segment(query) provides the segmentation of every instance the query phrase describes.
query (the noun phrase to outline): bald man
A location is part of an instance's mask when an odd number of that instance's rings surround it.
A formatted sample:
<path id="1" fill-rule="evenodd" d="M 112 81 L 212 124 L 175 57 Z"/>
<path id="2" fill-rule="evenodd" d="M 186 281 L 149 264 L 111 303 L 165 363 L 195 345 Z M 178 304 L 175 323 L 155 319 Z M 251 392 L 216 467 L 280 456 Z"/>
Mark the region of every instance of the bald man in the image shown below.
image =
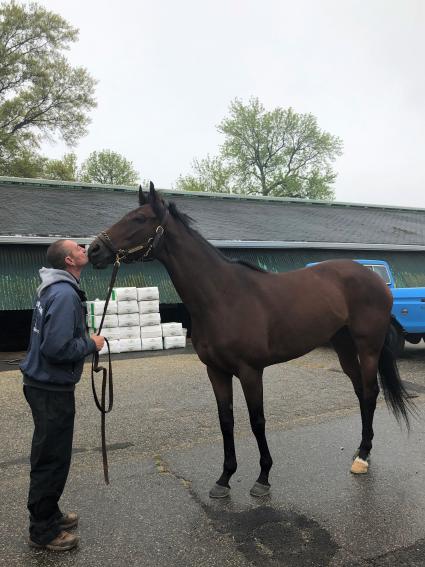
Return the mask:
<path id="1" fill-rule="evenodd" d="M 56 551 L 66 551 L 78 546 L 78 536 L 67 531 L 78 526 L 78 515 L 74 512 L 63 514 L 58 504 L 67 480 L 71 459 L 75 410 L 74 389 L 81 377 L 85 357 L 103 348 L 104 338 L 96 335 L 88 336 L 85 318 L 85 294 L 80 288 L 80 275 L 88 260 L 85 249 L 72 240 L 61 239 L 53 243 L 47 250 L 47 259 L 52 268 L 40 268 L 41 284 L 38 288 L 31 328 L 31 337 L 28 352 L 20 367 L 23 374 L 24 394 L 32 412 L 34 423 L 34 430 L 31 452 L 31 469 L 28 508 L 30 513 L 29 546 Z"/>

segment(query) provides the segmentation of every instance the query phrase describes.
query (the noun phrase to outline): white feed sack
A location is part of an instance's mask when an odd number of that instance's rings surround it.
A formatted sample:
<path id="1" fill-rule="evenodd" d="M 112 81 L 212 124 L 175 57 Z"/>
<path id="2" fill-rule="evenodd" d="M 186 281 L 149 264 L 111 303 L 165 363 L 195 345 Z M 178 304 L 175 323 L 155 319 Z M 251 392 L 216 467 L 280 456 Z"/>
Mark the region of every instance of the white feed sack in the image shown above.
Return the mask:
<path id="1" fill-rule="evenodd" d="M 118 327 L 118 315 L 115 314 L 105 315 L 103 324 L 103 328 L 108 327 Z M 99 329 L 102 318 L 102 315 L 87 315 L 87 321 L 88 327 Z"/>
<path id="2" fill-rule="evenodd" d="M 120 342 L 122 341 L 116 340 L 110 340 L 108 339 L 111 354 L 112 353 L 119 353 L 121 352 L 120 348 L 121 348 Z M 108 349 L 106 341 L 103 347 L 99 352 L 99 354 L 108 354 Z"/>
<path id="3" fill-rule="evenodd" d="M 137 301 L 137 287 L 117 287 L 113 288 L 112 297 L 113 300 L 122 301 L 130 301 L 134 300 Z"/>
<path id="4" fill-rule="evenodd" d="M 120 300 L 117 302 L 118 306 L 118 315 L 130 313 L 139 313 L 138 304 L 139 303 L 135 300 L 130 300 L 120 301 Z"/>
<path id="5" fill-rule="evenodd" d="M 114 340 L 118 340 L 120 337 L 119 331 L 119 327 L 105 327 L 101 329 L 100 335 L 108 339 L 109 341 Z M 98 330 L 99 329 L 94 329 L 90 328 L 89 331 L 89 335 L 93 334 L 97 334 Z"/>
<path id="6" fill-rule="evenodd" d="M 183 333 L 182 323 L 175 322 L 171 322 L 169 323 L 162 323 L 162 331 L 163 337 L 176 336 L 181 336 Z"/>
<path id="7" fill-rule="evenodd" d="M 120 339 L 119 344 L 120 342 L 120 352 L 123 352 L 138 351 L 142 350 L 141 339 L 139 338 L 129 338 L 125 339 Z"/>
<path id="8" fill-rule="evenodd" d="M 138 338 L 140 339 L 141 334 L 140 333 L 140 327 L 138 326 L 128 326 L 126 327 L 118 327 L 119 335 L 119 339 L 123 339 Z"/>
<path id="9" fill-rule="evenodd" d="M 186 337 L 181 335 L 182 336 L 168 336 L 164 337 L 163 341 L 164 343 L 164 349 L 179 348 L 184 348 L 186 345 Z"/>
<path id="10" fill-rule="evenodd" d="M 118 317 L 119 326 L 122 327 L 140 326 L 140 317 L 139 313 L 123 313 L 125 314 L 120 314 L 116 317 Z"/>
<path id="11" fill-rule="evenodd" d="M 159 291 L 158 287 L 140 287 L 142 288 L 137 288 L 137 300 L 140 301 L 155 300 L 159 300 Z"/>
<path id="12" fill-rule="evenodd" d="M 87 301 L 87 310 L 89 315 L 102 315 L 104 310 L 105 302 L 97 299 L 93 301 Z M 107 309 L 106 314 L 117 314 L 118 305 L 116 301 L 109 301 Z"/>
<path id="13" fill-rule="evenodd" d="M 162 350 L 163 348 L 163 341 L 161 337 L 157 337 L 153 338 L 142 338 L 141 341 L 141 349 L 142 351 L 151 350 Z"/>
<path id="14" fill-rule="evenodd" d="M 155 313 L 159 312 L 159 300 L 151 300 L 149 301 L 139 301 L 138 304 L 139 313 L 141 314 L 150 313 Z"/>
<path id="15" fill-rule="evenodd" d="M 160 325 L 161 321 L 160 317 L 160 313 L 141 313 L 140 316 L 140 326 L 144 327 L 145 326 Z"/>
<path id="16" fill-rule="evenodd" d="M 162 330 L 161 325 L 154 325 L 150 326 L 140 327 L 140 330 L 141 338 L 149 338 L 162 337 Z"/>

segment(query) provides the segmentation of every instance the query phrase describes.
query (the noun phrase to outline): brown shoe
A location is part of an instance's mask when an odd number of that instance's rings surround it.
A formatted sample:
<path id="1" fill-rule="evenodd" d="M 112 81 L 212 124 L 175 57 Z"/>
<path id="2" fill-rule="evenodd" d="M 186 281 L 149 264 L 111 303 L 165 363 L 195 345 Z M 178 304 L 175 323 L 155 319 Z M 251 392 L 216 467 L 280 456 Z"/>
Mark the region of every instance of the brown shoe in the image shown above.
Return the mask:
<path id="1" fill-rule="evenodd" d="M 58 551 L 58 552 L 71 550 L 78 545 L 79 541 L 78 536 L 69 533 L 65 531 L 61 531 L 54 539 L 47 544 L 43 545 L 35 543 L 30 538 L 29 545 L 34 548 L 41 549 L 47 549 L 53 551 Z"/>
<path id="2" fill-rule="evenodd" d="M 60 527 L 64 530 L 68 530 L 77 527 L 79 518 L 78 519 L 78 514 L 74 512 L 71 512 L 64 514 L 62 518 L 59 523 Z"/>

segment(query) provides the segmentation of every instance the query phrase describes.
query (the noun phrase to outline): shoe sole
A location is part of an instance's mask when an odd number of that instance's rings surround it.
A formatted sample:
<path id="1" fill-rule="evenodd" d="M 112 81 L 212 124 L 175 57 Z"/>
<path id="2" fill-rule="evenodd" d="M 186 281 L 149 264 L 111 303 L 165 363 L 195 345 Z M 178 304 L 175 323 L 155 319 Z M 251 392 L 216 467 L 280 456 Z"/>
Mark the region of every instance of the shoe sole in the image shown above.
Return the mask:
<path id="1" fill-rule="evenodd" d="M 39 544 L 30 540 L 29 541 L 29 546 L 35 549 L 47 549 L 47 550 L 59 552 L 64 551 L 68 551 L 78 546 L 79 541 L 78 540 L 72 544 L 69 544 L 65 546 L 52 546 L 48 544 L 45 545 Z"/>

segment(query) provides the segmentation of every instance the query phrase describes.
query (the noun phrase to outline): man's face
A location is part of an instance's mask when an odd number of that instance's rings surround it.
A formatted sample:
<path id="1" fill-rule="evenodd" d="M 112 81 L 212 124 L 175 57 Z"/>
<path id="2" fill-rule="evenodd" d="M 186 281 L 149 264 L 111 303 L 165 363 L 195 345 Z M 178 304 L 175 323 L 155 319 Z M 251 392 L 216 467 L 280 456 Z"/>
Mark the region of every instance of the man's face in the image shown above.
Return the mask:
<path id="1" fill-rule="evenodd" d="M 85 248 L 81 246 L 75 241 L 70 240 L 65 243 L 68 249 L 68 255 L 65 259 L 67 266 L 71 267 L 82 268 L 88 263 L 88 259 Z"/>

